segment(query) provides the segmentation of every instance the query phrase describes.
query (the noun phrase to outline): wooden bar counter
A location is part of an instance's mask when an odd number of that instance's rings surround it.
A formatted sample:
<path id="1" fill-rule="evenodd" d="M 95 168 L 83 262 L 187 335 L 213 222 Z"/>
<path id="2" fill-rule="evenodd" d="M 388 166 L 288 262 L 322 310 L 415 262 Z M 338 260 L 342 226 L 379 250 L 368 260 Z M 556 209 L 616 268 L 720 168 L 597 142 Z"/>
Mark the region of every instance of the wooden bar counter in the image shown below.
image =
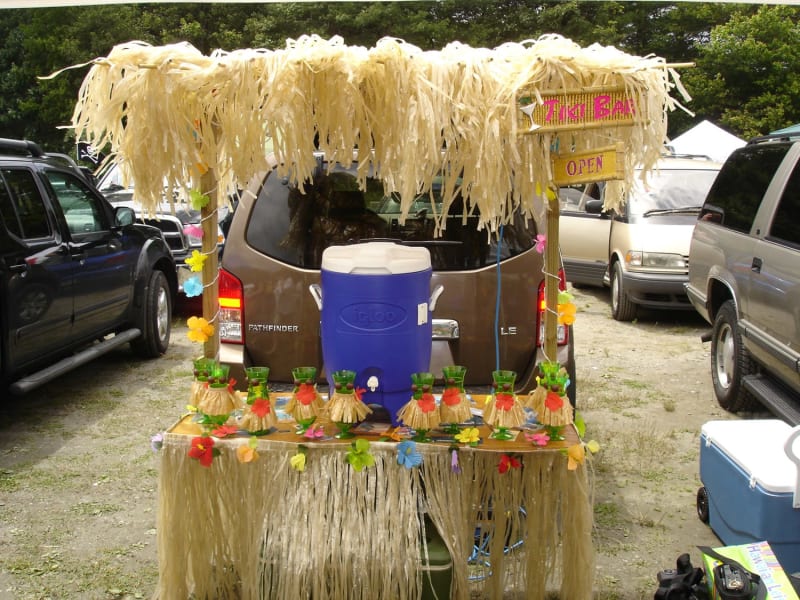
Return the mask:
<path id="1" fill-rule="evenodd" d="M 398 462 L 398 442 L 388 436 L 395 430 L 355 433 L 367 441 L 375 464 L 357 471 L 346 459 L 354 440 L 335 440 L 336 426 L 325 424 L 325 438 L 311 440 L 295 433 L 294 421 L 280 421 L 276 431 L 257 440 L 255 461 L 241 463 L 236 448 L 250 444 L 246 434 L 214 439 L 215 456 L 209 468 L 188 456 L 194 438 L 203 434 L 189 414 L 164 434 L 159 480 L 158 529 L 159 582 L 154 598 L 211 600 L 258 599 L 404 600 L 438 596 L 426 584 L 426 528 L 435 527 L 453 559 L 449 598 L 542 598 L 554 591 L 564 600 L 588 600 L 592 595 L 594 564 L 591 493 L 586 463 L 570 471 L 565 449 L 581 441 L 572 425 L 564 429 L 565 439 L 538 448 L 519 433 L 514 441 L 492 441 L 489 427 L 480 426 L 481 443 L 474 447 L 446 440 L 414 445 L 423 462 L 410 469 Z M 302 449 L 306 455 L 304 471 L 295 470 L 289 462 Z M 512 458 L 518 466 L 501 473 L 500 462 Z M 457 445 L 458 466 L 453 466 L 451 449 Z M 484 546 L 478 543 L 487 532 L 492 535 Z"/>

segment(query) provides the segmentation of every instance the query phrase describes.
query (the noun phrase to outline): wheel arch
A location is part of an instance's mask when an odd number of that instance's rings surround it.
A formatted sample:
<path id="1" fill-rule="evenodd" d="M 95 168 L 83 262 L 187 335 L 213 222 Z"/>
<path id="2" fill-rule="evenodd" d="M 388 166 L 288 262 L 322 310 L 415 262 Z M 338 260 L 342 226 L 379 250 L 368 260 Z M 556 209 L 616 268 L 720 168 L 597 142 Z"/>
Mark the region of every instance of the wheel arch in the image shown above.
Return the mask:
<path id="1" fill-rule="evenodd" d="M 738 316 L 739 309 L 737 300 L 732 290 L 728 284 L 721 280 L 713 278 L 709 280 L 707 299 L 708 316 L 710 323 L 714 322 L 721 306 L 728 300 L 732 300 Z"/>

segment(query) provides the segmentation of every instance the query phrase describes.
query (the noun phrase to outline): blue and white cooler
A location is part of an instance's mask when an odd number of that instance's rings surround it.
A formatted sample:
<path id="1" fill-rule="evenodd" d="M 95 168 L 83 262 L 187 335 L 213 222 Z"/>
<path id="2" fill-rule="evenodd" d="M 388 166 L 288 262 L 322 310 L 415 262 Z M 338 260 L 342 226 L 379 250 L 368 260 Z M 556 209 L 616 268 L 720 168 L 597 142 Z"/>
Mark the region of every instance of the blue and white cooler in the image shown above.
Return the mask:
<path id="1" fill-rule="evenodd" d="M 707 517 L 708 523 L 714 532 L 726 546 L 768 541 L 786 574 L 800 571 L 800 490 L 798 476 L 800 458 L 794 444 L 800 434 L 800 426 L 793 428 L 781 420 L 727 420 L 706 422 L 701 428 L 700 475 L 703 486 L 698 493 L 698 512 L 701 518 Z"/>
<path id="2" fill-rule="evenodd" d="M 430 254 L 427 248 L 401 245 L 390 242 L 369 242 L 344 246 L 330 246 L 323 252 L 321 268 L 321 288 L 312 285 L 311 290 L 321 310 L 321 337 L 324 367 L 329 384 L 333 387 L 332 372 L 340 370 L 356 371 L 355 386 L 365 390 L 362 397 L 365 403 L 383 406 L 389 414 L 393 425 L 398 425 L 397 413 L 411 397 L 411 373 L 429 371 L 432 349 L 432 313 L 443 288 L 439 285 L 432 293 L 430 289 L 432 272 Z"/>

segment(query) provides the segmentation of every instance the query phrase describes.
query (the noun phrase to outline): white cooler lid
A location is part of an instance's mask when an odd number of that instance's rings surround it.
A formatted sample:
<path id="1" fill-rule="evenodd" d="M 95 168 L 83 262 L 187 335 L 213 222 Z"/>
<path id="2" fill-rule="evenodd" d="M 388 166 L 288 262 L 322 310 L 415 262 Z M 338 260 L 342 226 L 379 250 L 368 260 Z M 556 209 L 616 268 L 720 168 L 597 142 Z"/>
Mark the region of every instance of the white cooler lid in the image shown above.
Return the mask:
<path id="1" fill-rule="evenodd" d="M 791 493 L 795 491 L 795 485 L 798 475 L 797 466 L 787 457 L 784 446 L 793 428 L 781 420 L 722 420 L 706 422 L 701 429 L 702 434 L 706 439 L 705 443 L 711 442 L 750 476 L 751 480 L 757 482 L 763 489 L 776 493 Z"/>
<path id="2" fill-rule="evenodd" d="M 390 242 L 368 242 L 344 246 L 330 246 L 323 251 L 321 269 L 331 272 L 357 274 L 395 274 L 419 272 L 431 269 L 430 253 L 427 248 L 416 246 L 407 246 Z"/>

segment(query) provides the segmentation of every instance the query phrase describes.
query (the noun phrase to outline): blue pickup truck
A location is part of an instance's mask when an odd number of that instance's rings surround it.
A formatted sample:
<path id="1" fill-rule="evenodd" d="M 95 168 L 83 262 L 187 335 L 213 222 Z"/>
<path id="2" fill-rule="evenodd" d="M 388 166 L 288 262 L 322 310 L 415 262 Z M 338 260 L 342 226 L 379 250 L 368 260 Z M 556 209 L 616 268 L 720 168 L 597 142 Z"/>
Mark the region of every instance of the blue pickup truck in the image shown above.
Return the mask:
<path id="1" fill-rule="evenodd" d="M 160 229 L 137 223 L 133 209 L 122 207 L 114 208 L 68 156 L 43 152 L 37 144 L 23 140 L 0 139 L 0 387 L 5 395 L 26 393 L 126 342 L 139 357 L 155 358 L 167 351 L 170 339 L 172 312 L 178 286 L 174 259 Z"/>

